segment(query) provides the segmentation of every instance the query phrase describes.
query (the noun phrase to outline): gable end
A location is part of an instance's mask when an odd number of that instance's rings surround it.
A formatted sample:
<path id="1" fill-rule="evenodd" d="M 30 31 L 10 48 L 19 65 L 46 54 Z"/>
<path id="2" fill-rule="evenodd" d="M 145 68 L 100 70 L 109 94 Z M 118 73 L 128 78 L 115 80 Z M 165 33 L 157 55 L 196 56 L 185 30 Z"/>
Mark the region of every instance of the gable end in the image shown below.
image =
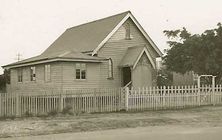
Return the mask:
<path id="1" fill-rule="evenodd" d="M 157 53 L 160 56 L 164 55 L 162 53 L 155 44 L 145 31 L 135 18 L 131 13 L 128 13 L 120 22 L 112 31 L 112 32 L 109 33 L 103 41 L 99 44 L 97 48 L 93 50 L 92 56 L 94 56 L 103 46 L 112 36 L 123 24 L 124 22 L 130 18 L 132 20 L 139 30 L 143 35 L 146 39 L 151 45 Z"/>

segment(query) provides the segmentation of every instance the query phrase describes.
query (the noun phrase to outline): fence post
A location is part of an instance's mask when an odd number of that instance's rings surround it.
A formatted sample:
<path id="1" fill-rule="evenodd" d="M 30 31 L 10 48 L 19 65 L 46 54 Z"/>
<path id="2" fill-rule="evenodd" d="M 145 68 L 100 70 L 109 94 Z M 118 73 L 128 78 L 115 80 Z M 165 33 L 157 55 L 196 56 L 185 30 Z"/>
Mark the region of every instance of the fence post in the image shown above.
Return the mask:
<path id="1" fill-rule="evenodd" d="M 97 103 L 96 99 L 97 97 L 97 93 L 96 89 L 94 89 L 94 92 L 93 96 L 94 94 L 93 99 L 93 107 L 95 112 L 99 112 L 98 108 L 96 103 Z"/>
<path id="2" fill-rule="evenodd" d="M 212 91 L 213 99 L 212 97 L 213 101 L 213 102 L 214 107 L 216 103 L 215 102 L 215 77 L 217 76 L 213 76 L 212 79 Z"/>
<path id="3" fill-rule="evenodd" d="M 15 93 L 16 95 L 16 116 L 18 117 L 20 115 L 19 112 L 19 93 Z"/>
<path id="4" fill-rule="evenodd" d="M 198 88 L 197 86 L 198 90 L 198 104 L 200 107 L 201 103 L 201 99 L 200 88 L 200 76 L 198 76 Z"/>
<path id="5" fill-rule="evenodd" d="M 121 109 L 121 102 L 122 104 L 121 100 L 122 102 L 121 96 L 122 92 L 122 88 L 119 88 L 118 91 L 118 97 L 114 99 L 117 99 L 118 98 L 117 102 L 118 100 L 118 111 L 122 110 Z"/>
<path id="6" fill-rule="evenodd" d="M 127 112 L 128 110 L 128 104 L 129 106 L 128 102 L 129 92 L 129 87 L 126 87 L 125 98 L 125 108 Z"/>
<path id="7" fill-rule="evenodd" d="M 163 92 L 162 96 L 163 100 L 163 107 L 165 110 L 166 106 L 166 86 L 163 86 Z"/>
<path id="8" fill-rule="evenodd" d="M 60 99 L 59 97 L 60 101 L 60 112 L 62 112 L 64 107 L 63 104 L 63 96 L 61 92 L 60 94 Z"/>

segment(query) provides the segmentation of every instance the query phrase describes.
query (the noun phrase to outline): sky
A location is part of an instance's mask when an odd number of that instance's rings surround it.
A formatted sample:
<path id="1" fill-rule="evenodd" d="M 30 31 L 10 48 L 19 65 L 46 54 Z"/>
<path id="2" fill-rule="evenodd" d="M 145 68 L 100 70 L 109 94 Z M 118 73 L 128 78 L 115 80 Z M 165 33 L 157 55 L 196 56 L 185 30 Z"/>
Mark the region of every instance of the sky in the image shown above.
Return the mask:
<path id="1" fill-rule="evenodd" d="M 130 10 L 152 39 L 162 52 L 165 49 L 169 48 L 166 42 L 168 38 L 163 35 L 163 30 L 169 30 L 178 29 L 185 27 L 192 33 L 201 33 L 207 29 L 215 28 L 217 23 L 222 21 L 222 7 L 221 9 L 222 1 L 220 0 L 0 0 L 0 66 L 2 66 L 14 62 L 16 62 L 17 54 L 22 54 L 21 58 L 24 59 L 41 54 L 44 50 L 58 38 L 67 28 L 116 14 Z M 0 68 L 0 75 L 4 70 Z"/>

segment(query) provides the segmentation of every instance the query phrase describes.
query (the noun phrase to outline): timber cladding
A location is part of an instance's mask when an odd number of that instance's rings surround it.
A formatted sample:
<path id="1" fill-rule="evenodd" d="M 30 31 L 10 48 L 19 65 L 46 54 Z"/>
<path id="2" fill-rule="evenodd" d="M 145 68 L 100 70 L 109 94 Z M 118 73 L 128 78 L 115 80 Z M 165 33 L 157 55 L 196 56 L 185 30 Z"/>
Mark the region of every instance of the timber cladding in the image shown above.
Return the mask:
<path id="1" fill-rule="evenodd" d="M 144 37 L 136 26 L 132 21 L 133 20 L 128 19 L 116 32 L 104 45 L 98 52 L 98 56 L 112 58 L 113 62 L 114 72 L 113 71 L 114 79 L 112 80 L 104 80 L 104 76 L 105 78 L 107 75 L 107 65 L 103 63 L 101 66 L 101 79 L 103 86 L 108 87 L 120 87 L 121 85 L 122 79 L 121 74 L 121 70 L 119 67 L 119 65 L 124 56 L 126 52 L 129 47 L 133 47 L 139 45 L 146 45 L 148 50 L 151 55 L 153 60 L 155 60 L 155 59 L 158 55 L 155 50 L 151 47 L 149 43 Z M 130 24 L 131 39 L 127 40 L 125 38 L 125 31 L 124 24 L 125 24 L 128 23 Z M 156 73 L 151 72 L 154 74 Z"/>
<path id="2" fill-rule="evenodd" d="M 17 72 L 18 68 L 15 68 L 10 70 L 11 76 L 11 84 L 8 84 L 7 87 L 7 92 L 24 92 L 35 91 L 37 92 L 43 90 L 61 90 L 62 69 L 62 65 L 61 62 L 55 62 L 53 63 L 49 63 L 51 67 L 51 80 L 47 82 L 45 80 L 45 64 L 43 64 L 35 65 L 36 69 L 36 79 L 35 81 L 31 81 L 30 74 L 30 70 L 31 66 L 22 67 L 22 82 L 18 82 L 18 77 Z"/>
<path id="3" fill-rule="evenodd" d="M 129 11 L 77 26 L 68 29 L 59 37 L 40 55 L 4 66 L 4 68 L 10 71 L 11 83 L 7 85 L 7 92 L 41 92 L 53 90 L 61 90 L 59 91 L 72 90 L 78 88 L 117 88 L 127 86 L 151 86 L 155 85 L 156 69 L 156 58 L 162 56 L 161 52 L 131 13 L 130 11 Z M 123 70 L 126 66 L 128 70 L 128 74 L 123 74 Z M 140 64 L 141 60 L 146 60 L 147 63 Z"/>

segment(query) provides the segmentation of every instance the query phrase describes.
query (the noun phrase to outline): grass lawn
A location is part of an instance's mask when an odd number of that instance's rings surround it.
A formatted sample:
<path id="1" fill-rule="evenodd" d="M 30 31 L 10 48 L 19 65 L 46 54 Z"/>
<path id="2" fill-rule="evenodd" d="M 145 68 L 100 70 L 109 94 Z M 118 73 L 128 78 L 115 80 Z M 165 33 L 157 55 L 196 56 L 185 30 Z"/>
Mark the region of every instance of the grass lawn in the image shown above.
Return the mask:
<path id="1" fill-rule="evenodd" d="M 72 132 L 76 132 L 91 131 L 112 129 L 123 128 L 148 127 L 146 126 L 163 126 L 178 125 L 182 126 L 203 127 L 213 127 L 222 126 L 222 106 L 206 106 L 206 107 L 178 110 L 151 111 L 137 112 L 127 112 L 109 113 L 81 114 L 77 116 L 72 116 L 68 115 L 66 116 L 62 115 L 58 115 L 54 117 L 36 118 L 38 117 L 22 118 L 17 118 L 13 120 L 9 119 L 4 120 L 0 120 L 0 138 L 5 137 L 25 136 L 30 135 L 41 135 L 59 133 Z"/>

